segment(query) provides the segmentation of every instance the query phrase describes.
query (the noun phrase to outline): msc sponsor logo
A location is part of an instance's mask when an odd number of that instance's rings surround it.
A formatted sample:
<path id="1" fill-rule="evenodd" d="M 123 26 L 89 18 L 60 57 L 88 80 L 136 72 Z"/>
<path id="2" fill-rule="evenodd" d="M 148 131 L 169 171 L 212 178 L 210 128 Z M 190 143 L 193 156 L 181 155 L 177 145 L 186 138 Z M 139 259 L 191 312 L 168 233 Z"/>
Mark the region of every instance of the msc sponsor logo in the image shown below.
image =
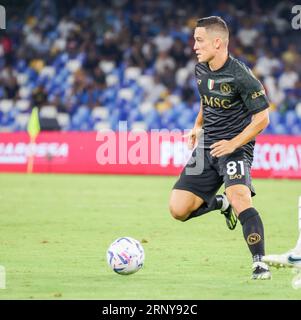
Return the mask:
<path id="1" fill-rule="evenodd" d="M 249 245 L 253 245 L 257 243 L 261 240 L 261 236 L 257 233 L 254 233 L 250 234 L 247 238 L 247 242 Z"/>
<path id="2" fill-rule="evenodd" d="M 259 97 L 264 95 L 265 93 L 265 91 L 263 90 L 258 91 L 253 93 L 252 94 L 251 98 L 254 99 L 258 98 Z"/>
<path id="3" fill-rule="evenodd" d="M 231 86 L 227 83 L 221 83 L 220 87 L 220 91 L 224 94 L 228 94 L 231 93 Z"/>
<path id="4" fill-rule="evenodd" d="M 229 109 L 231 106 L 231 101 L 228 99 L 221 99 L 218 97 L 212 97 L 214 96 L 209 97 L 206 95 L 202 95 L 202 103 L 209 106 L 213 108 L 220 108 Z"/>

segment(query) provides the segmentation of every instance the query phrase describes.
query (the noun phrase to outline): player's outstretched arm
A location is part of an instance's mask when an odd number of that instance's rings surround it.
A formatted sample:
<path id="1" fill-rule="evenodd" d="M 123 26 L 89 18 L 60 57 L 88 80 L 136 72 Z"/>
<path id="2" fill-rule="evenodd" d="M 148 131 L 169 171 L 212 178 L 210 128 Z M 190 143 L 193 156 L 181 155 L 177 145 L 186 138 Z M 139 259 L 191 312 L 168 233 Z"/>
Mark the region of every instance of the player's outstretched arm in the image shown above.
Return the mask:
<path id="1" fill-rule="evenodd" d="M 239 134 L 231 140 L 222 140 L 215 143 L 210 146 L 211 150 L 211 155 L 216 157 L 220 157 L 233 152 L 238 148 L 244 145 L 255 138 L 258 134 L 268 126 L 269 122 L 269 116 L 268 109 L 259 112 L 253 115 L 251 123 Z"/>
<path id="2" fill-rule="evenodd" d="M 236 148 L 238 148 L 244 145 L 253 139 L 269 125 L 269 113 L 268 108 L 264 110 L 259 112 L 253 115 L 251 123 L 238 135 L 231 140 L 235 144 Z"/>

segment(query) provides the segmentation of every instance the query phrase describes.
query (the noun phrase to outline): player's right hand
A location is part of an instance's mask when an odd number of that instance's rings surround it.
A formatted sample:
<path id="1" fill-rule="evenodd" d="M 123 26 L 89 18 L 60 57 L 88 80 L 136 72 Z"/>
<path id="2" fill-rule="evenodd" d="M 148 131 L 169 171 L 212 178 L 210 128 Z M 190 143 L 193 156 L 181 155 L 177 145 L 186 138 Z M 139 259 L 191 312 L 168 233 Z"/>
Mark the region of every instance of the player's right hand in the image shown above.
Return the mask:
<path id="1" fill-rule="evenodd" d="M 188 138 L 187 143 L 188 149 L 191 150 L 193 149 L 196 144 L 197 141 L 202 131 L 202 128 L 198 127 L 193 127 L 195 128 L 191 129 L 189 133 L 185 135 L 182 136 Z"/>

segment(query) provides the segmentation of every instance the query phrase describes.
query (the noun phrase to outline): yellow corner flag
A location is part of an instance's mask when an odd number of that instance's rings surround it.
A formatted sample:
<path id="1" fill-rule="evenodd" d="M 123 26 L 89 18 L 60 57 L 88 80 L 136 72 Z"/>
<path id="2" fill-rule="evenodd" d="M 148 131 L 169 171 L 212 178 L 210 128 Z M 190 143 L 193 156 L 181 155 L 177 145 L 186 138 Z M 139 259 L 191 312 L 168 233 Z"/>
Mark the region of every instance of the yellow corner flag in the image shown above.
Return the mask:
<path id="1" fill-rule="evenodd" d="M 30 118 L 28 123 L 27 130 L 30 136 L 31 140 L 34 140 L 39 133 L 40 131 L 39 114 L 37 106 L 36 108 L 35 106 L 32 110 Z"/>
<path id="2" fill-rule="evenodd" d="M 28 156 L 27 173 L 32 173 L 33 169 L 34 156 L 33 152 L 33 148 L 32 144 L 35 142 L 36 138 L 40 131 L 39 112 L 37 107 L 33 107 L 30 118 L 27 127 L 27 131 L 30 137 L 30 151 Z"/>

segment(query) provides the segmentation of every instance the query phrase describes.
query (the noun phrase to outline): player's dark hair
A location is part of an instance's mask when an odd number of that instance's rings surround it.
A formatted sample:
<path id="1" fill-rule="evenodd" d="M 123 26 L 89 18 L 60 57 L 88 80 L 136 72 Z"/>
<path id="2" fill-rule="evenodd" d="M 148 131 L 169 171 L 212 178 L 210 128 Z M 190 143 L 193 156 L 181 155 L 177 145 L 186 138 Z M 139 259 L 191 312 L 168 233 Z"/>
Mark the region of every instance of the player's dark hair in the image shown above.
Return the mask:
<path id="1" fill-rule="evenodd" d="M 228 27 L 226 23 L 221 17 L 217 16 L 208 16 L 210 17 L 205 17 L 198 20 L 197 23 L 197 27 L 203 27 L 207 29 L 214 29 L 224 31 L 229 37 L 229 31 Z"/>

